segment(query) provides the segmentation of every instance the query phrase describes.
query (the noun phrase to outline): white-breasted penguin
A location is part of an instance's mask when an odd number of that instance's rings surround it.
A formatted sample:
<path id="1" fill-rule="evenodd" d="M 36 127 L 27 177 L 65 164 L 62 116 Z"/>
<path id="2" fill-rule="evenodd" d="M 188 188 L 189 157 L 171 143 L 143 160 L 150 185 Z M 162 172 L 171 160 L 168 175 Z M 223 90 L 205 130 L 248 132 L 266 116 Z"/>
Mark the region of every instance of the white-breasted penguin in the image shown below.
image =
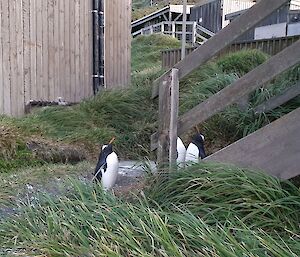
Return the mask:
<path id="1" fill-rule="evenodd" d="M 194 136 L 193 135 L 192 141 L 189 145 L 186 152 L 186 156 L 185 160 L 186 164 L 191 163 L 191 162 L 198 163 L 200 159 L 204 159 L 206 156 L 205 150 L 204 147 L 204 137 L 202 134 L 198 133 Z"/>
<path id="2" fill-rule="evenodd" d="M 97 181 L 101 181 L 104 190 L 108 190 L 112 188 L 115 185 L 117 178 L 119 166 L 119 162 L 117 154 L 113 151 L 112 146 L 112 141 L 107 145 L 103 146 L 99 156 L 98 162 L 95 169 L 94 175 L 94 179 Z"/>
<path id="3" fill-rule="evenodd" d="M 186 150 L 186 149 L 181 139 L 181 138 L 178 137 L 177 140 L 177 166 L 181 168 L 183 168 L 185 166 Z"/>

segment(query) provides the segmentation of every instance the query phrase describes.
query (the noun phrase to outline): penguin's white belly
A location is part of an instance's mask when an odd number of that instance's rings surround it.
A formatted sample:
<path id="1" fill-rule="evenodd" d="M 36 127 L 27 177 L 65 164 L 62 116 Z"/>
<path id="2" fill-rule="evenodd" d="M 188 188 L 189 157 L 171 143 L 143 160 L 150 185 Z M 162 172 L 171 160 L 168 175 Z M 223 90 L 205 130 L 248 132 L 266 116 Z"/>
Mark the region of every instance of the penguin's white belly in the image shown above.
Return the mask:
<path id="1" fill-rule="evenodd" d="M 177 151 L 178 155 L 177 160 L 177 165 L 182 168 L 183 166 L 184 168 L 184 164 L 186 155 L 186 149 L 181 139 L 179 138 L 177 138 Z"/>
<path id="2" fill-rule="evenodd" d="M 197 163 L 199 162 L 199 150 L 197 146 L 195 144 L 191 143 L 190 143 L 187 149 L 186 153 L 186 157 L 185 159 L 186 163 L 192 163 L 190 162 Z"/>
<path id="3" fill-rule="evenodd" d="M 119 166 L 119 163 L 117 155 L 114 152 L 107 156 L 107 168 L 105 172 L 104 171 L 103 169 L 102 173 L 102 177 L 101 179 L 102 185 L 105 190 L 109 190 L 110 189 L 115 185 L 117 178 Z"/>

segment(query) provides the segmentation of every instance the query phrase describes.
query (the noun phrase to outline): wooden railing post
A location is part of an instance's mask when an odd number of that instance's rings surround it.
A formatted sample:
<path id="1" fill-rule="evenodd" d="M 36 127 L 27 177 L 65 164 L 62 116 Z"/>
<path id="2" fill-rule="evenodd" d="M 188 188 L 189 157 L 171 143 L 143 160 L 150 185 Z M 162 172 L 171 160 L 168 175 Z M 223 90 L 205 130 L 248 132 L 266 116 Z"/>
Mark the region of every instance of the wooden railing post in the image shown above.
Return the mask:
<path id="1" fill-rule="evenodd" d="M 157 157 L 157 162 L 159 169 L 161 169 L 165 168 L 168 163 L 169 153 L 168 154 L 169 142 L 169 137 L 170 115 L 170 97 L 171 77 L 169 73 L 168 77 L 167 75 L 162 82 L 162 86 L 159 89 L 159 103 L 158 132 Z"/>
<path id="2" fill-rule="evenodd" d="M 179 97 L 179 90 L 178 69 L 173 69 L 169 74 L 169 76 L 166 76 L 162 87 L 160 87 L 159 96 L 159 127 L 158 131 L 159 135 L 158 139 L 157 160 L 159 169 L 163 169 L 167 167 L 170 162 L 170 167 L 175 160 L 176 163 L 177 133 L 178 105 Z"/>
<path id="3" fill-rule="evenodd" d="M 176 23 L 174 22 L 172 22 L 172 37 L 175 38 L 176 38 Z"/>
<path id="4" fill-rule="evenodd" d="M 178 74 L 179 70 L 177 69 L 172 69 L 171 78 L 172 76 L 171 85 L 171 96 L 170 117 L 170 129 L 169 133 L 170 143 L 169 152 L 170 170 L 174 167 L 176 167 L 177 151 L 177 131 L 178 121 L 179 101 L 179 78 Z"/>

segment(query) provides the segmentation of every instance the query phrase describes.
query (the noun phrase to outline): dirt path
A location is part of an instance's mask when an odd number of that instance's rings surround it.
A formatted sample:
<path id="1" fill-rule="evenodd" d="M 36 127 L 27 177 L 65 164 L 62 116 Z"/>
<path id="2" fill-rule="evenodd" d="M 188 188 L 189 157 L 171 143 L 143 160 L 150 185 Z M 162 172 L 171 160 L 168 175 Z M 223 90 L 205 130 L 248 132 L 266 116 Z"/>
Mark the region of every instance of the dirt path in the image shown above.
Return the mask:
<path id="1" fill-rule="evenodd" d="M 0 220 L 11 215 L 15 214 L 24 202 L 34 205 L 38 195 L 46 193 L 55 196 L 61 196 L 68 188 L 66 183 L 69 178 L 78 179 L 85 183 L 91 183 L 93 177 L 94 165 L 90 163 L 83 163 L 74 166 L 68 165 L 51 165 L 33 169 L 24 170 L 12 175 L 4 175 L 0 176 L 0 195 L 4 200 L 0 204 Z M 147 172 L 155 171 L 155 164 L 152 162 L 145 166 L 145 164 L 137 161 L 120 161 L 120 164 L 118 176 L 116 184 L 113 191 L 118 195 L 129 193 L 132 191 L 138 191 L 142 186 Z"/>

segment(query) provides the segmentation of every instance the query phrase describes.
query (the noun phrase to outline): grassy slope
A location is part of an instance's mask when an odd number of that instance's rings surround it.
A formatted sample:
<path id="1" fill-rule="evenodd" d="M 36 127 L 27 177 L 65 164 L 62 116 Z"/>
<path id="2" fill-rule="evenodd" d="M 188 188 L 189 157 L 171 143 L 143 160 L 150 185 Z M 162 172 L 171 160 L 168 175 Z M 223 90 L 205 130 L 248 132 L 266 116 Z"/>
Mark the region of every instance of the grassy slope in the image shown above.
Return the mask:
<path id="1" fill-rule="evenodd" d="M 299 256 L 300 191 L 290 183 L 277 180 L 268 176 L 230 167 L 205 165 L 196 165 L 186 171 L 176 172 L 167 177 L 149 178 L 149 188 L 142 199 L 134 197 L 128 202 L 103 193 L 100 188 L 74 181 L 69 186 L 70 190 L 68 194 L 58 198 L 47 195 L 36 198 L 34 207 L 29 203 L 25 204 L 24 212 L 17 216 L 0 222 L 0 239 L 2 250 L 9 249 L 14 252 L 23 251 L 34 255 L 45 254 L 49 256 L 220 256 Z"/>

